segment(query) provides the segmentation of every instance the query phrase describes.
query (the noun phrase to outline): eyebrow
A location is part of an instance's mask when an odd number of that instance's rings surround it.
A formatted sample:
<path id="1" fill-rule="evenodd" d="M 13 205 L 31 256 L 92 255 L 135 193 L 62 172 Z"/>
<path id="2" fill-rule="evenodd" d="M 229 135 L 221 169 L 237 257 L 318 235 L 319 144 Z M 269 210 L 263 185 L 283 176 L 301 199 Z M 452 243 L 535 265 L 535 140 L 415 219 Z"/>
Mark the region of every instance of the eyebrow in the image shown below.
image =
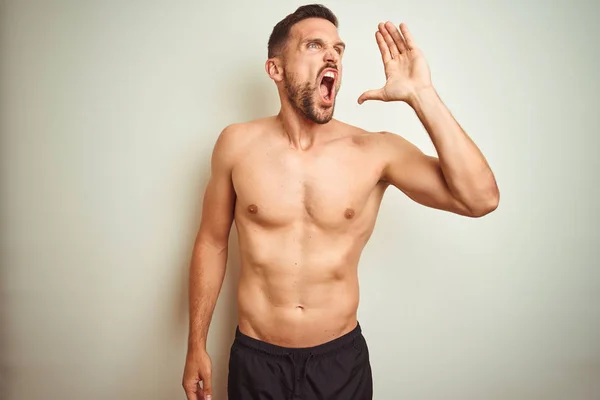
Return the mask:
<path id="1" fill-rule="evenodd" d="M 301 45 L 306 45 L 304 44 L 315 42 L 323 45 L 325 43 L 322 39 L 318 38 L 310 38 L 303 40 L 301 43 Z M 334 46 L 338 46 L 343 48 L 344 49 L 346 48 L 346 44 L 344 42 L 340 41 L 339 41 L 335 43 Z"/>

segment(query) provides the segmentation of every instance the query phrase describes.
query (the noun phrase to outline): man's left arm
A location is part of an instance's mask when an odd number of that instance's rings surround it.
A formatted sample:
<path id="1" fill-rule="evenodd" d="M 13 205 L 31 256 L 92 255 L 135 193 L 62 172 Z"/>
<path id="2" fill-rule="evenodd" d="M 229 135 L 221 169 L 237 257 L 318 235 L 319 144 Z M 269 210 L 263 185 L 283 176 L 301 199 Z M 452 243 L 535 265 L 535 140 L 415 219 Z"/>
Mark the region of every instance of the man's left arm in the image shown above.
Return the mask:
<path id="1" fill-rule="evenodd" d="M 383 178 L 396 186 L 419 203 L 464 215 L 479 217 L 492 211 L 497 207 L 499 200 L 499 192 L 493 173 L 480 150 L 464 131 L 441 100 L 432 85 L 428 66 L 422 53 L 415 43 L 405 24 L 400 24 L 400 32 L 392 23 L 380 24 L 376 36 L 386 74 L 386 84 L 382 89 L 367 91 L 359 97 L 358 101 L 361 105 L 365 100 L 404 101 L 412 107 L 428 133 L 436 149 L 439 158 L 427 156 L 410 143 L 393 133 L 382 136 L 383 152 L 386 163 Z"/>

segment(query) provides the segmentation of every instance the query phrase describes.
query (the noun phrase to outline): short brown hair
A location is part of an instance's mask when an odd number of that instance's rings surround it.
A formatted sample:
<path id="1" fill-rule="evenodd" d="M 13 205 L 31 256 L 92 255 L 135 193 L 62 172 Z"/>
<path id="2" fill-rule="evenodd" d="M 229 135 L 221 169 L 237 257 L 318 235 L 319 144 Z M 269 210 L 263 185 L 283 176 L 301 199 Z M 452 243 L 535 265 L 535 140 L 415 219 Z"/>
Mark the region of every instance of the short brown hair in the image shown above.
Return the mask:
<path id="1" fill-rule="evenodd" d="M 324 6 L 319 4 L 312 4 L 308 5 L 300 6 L 294 13 L 290 14 L 274 26 L 268 42 L 268 59 L 279 55 L 285 46 L 289 36 L 290 31 L 293 25 L 305 19 L 312 18 L 321 18 L 329 21 L 338 27 L 338 19 L 331 10 Z"/>

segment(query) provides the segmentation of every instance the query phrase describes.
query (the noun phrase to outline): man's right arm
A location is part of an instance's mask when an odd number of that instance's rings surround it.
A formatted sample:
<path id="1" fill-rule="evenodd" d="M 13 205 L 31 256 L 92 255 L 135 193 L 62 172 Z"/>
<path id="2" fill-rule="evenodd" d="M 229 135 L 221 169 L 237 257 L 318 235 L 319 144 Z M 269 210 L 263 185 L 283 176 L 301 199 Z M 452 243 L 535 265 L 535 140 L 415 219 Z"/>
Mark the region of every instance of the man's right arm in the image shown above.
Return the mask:
<path id="1" fill-rule="evenodd" d="M 189 274 L 189 324 L 188 351 L 205 350 L 209 327 L 218 296 L 224 279 L 228 254 L 228 242 L 234 216 L 234 208 L 236 198 L 231 176 L 233 164 L 235 158 L 232 134 L 233 128 L 228 127 L 219 135 L 213 150 L 211 160 L 211 175 L 204 195 L 201 220 L 199 230 L 194 244 Z"/>

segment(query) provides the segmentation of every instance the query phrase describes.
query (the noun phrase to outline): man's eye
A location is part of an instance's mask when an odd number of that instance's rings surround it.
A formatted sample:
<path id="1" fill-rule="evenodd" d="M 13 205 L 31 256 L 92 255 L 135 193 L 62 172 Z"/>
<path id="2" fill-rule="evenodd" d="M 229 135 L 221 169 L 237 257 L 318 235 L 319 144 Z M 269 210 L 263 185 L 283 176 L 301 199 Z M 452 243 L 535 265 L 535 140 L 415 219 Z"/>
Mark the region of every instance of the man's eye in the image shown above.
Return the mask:
<path id="1" fill-rule="evenodd" d="M 318 48 L 320 47 L 319 44 L 315 43 L 309 43 L 308 47 L 311 48 Z"/>

